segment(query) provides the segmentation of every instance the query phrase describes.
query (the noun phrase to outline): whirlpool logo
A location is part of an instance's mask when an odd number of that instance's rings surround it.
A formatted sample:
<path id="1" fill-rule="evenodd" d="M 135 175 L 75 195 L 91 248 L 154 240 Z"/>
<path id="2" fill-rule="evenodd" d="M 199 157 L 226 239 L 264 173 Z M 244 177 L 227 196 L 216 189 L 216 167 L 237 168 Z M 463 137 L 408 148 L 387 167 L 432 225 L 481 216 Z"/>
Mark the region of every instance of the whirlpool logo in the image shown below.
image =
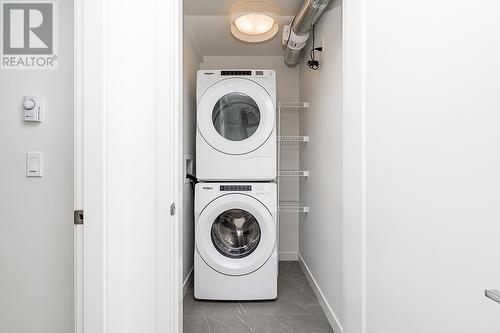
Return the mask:
<path id="1" fill-rule="evenodd" d="M 1 15 L 1 60 L 0 65 L 2 69 L 57 69 L 58 59 L 57 35 L 58 21 L 57 1 L 36 1 L 30 2 L 10 1 L 0 0 Z"/>

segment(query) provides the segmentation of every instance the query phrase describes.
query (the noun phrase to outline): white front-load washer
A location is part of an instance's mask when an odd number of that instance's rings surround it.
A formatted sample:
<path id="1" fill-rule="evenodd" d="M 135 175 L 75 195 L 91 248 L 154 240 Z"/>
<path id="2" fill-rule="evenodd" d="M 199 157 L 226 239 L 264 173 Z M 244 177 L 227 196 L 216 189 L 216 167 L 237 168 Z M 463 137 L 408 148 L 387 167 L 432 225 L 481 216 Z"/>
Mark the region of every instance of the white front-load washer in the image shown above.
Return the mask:
<path id="1" fill-rule="evenodd" d="M 277 143 L 276 128 L 276 75 L 274 70 L 200 70 L 197 74 L 197 123 L 196 146 L 196 177 L 203 181 L 268 181 L 276 178 Z"/>
<path id="2" fill-rule="evenodd" d="M 273 299 L 277 298 L 277 274 L 278 268 L 277 245 L 277 192 L 275 183 L 246 183 L 197 183 L 195 190 L 195 243 L 194 266 L 194 296 L 198 299 L 221 300 L 252 300 Z"/>

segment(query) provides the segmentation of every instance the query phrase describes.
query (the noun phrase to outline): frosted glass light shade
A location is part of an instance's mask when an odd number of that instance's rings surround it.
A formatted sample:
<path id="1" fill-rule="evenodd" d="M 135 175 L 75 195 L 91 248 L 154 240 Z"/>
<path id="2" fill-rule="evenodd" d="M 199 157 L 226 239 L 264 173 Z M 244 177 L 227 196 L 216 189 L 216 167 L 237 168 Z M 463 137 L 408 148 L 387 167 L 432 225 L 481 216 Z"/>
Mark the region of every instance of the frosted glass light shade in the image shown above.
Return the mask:
<path id="1" fill-rule="evenodd" d="M 268 40 L 275 36 L 279 29 L 278 21 L 278 8 L 269 2 L 257 1 L 249 1 L 239 4 L 231 10 L 231 33 L 237 38 L 246 42 L 260 42 Z"/>
<path id="2" fill-rule="evenodd" d="M 252 35 L 256 35 L 263 34 L 271 30 L 275 22 L 274 18 L 270 16 L 263 14 L 247 14 L 237 18 L 235 21 L 235 25 L 238 30 L 246 34 Z"/>

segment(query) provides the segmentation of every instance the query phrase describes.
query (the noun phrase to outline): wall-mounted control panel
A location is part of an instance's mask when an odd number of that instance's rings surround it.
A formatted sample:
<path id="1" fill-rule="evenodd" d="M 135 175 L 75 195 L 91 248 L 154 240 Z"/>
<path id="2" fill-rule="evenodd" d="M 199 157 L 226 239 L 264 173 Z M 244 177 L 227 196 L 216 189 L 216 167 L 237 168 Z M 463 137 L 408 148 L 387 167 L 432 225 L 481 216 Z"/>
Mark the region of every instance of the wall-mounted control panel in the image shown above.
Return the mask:
<path id="1" fill-rule="evenodd" d="M 23 109 L 24 121 L 31 122 L 41 122 L 42 120 L 42 108 L 41 103 L 39 98 L 34 96 L 24 96 L 23 99 Z"/>

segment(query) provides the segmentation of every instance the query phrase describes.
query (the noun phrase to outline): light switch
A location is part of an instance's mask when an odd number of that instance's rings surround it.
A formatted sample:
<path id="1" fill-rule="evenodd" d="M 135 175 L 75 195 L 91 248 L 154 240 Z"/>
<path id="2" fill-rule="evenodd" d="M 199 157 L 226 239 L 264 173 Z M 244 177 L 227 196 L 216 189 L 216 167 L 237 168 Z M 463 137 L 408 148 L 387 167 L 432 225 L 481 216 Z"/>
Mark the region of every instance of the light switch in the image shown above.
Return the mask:
<path id="1" fill-rule="evenodd" d="M 41 177 L 43 174 L 43 153 L 41 152 L 30 152 L 26 153 L 26 176 L 29 177 Z"/>

